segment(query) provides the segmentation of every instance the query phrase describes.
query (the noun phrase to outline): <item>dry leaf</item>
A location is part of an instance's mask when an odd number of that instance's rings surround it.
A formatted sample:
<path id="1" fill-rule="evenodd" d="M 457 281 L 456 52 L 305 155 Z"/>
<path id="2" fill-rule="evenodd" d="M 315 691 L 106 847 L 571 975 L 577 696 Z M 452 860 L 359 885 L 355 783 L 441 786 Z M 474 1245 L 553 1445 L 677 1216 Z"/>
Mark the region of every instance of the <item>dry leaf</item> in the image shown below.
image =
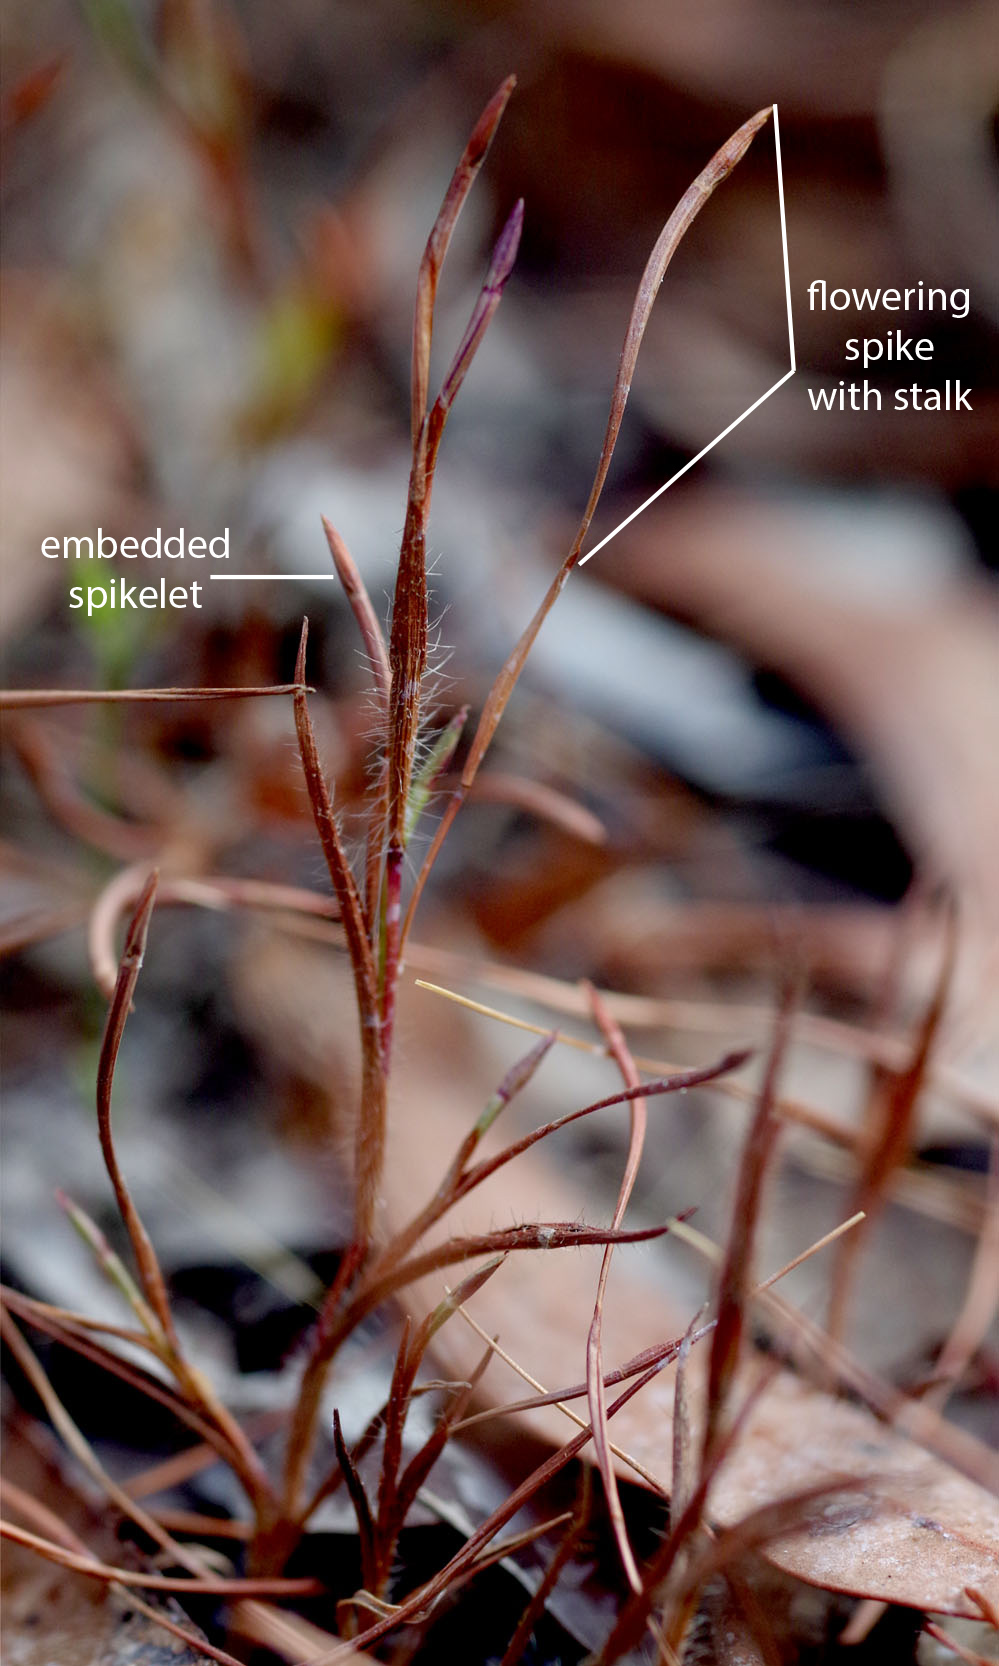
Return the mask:
<path id="1" fill-rule="evenodd" d="M 993 850 L 999 819 L 999 784 L 994 765 L 999 736 L 999 609 L 993 590 L 972 580 L 952 582 L 927 593 L 887 595 L 834 586 L 830 570 L 848 559 L 852 528 L 847 508 L 836 527 L 818 526 L 794 510 L 729 496 L 707 502 L 702 496 L 641 521 L 618 541 L 614 572 L 616 581 L 734 644 L 756 662 L 780 673 L 829 717 L 872 770 L 886 807 L 926 879 L 945 880 L 957 898 L 965 975 L 956 981 L 968 1009 L 983 998 L 982 972 L 995 972 L 995 943 L 999 920 L 999 884 Z M 979 1004 L 977 1033 L 987 1033 Z"/>
<path id="2" fill-rule="evenodd" d="M 999 1594 L 999 1502 L 876 1419 L 862 1407 L 835 1398 L 784 1372 L 779 1375 L 752 1415 L 730 1463 L 721 1472 L 709 1511 L 727 1525 L 760 1505 L 812 1482 L 825 1471 L 839 1471 L 872 1478 L 871 1494 L 842 1495 L 825 1506 L 825 1526 L 772 1547 L 771 1560 L 795 1575 L 838 1590 L 909 1606 L 973 1617 L 978 1612 L 964 1590 L 967 1585 L 979 1587 L 993 1599 Z"/>
<path id="3" fill-rule="evenodd" d="M 763 1397 L 710 1494 L 709 1517 L 730 1525 L 759 1505 L 814 1484 L 829 1472 L 855 1474 L 870 1490 L 831 1500 L 826 1529 L 782 1540 L 771 1560 L 801 1579 L 863 1597 L 970 1617 L 980 1614 L 964 1590 L 969 1584 L 999 1602 L 999 1507 L 992 1496 L 857 1405 L 848 1404 L 783 1371 Z M 583 1381 L 586 1337 L 599 1268 L 599 1251 L 512 1257 L 470 1305 L 476 1321 L 548 1390 Z M 463 1085 L 472 1075 L 453 1027 L 446 1034 L 428 1005 L 410 1006 L 408 1029 L 421 1025 L 421 1068 L 411 1074 L 408 1102 L 395 1116 L 386 1194 L 390 1219 L 406 1219 L 413 1199 L 430 1190 L 475 1114 Z M 650 1254 L 624 1250 L 616 1258 L 604 1317 L 604 1359 L 608 1370 L 655 1343 L 683 1334 L 690 1315 L 674 1305 Z M 569 1218 L 594 1201 L 572 1193 L 559 1177 L 554 1147 L 545 1161 L 537 1148 L 497 1175 L 455 1211 L 452 1232 L 533 1217 Z M 610 1421 L 611 1440 L 669 1489 L 675 1371 L 668 1367 Z M 481 1337 L 453 1322 L 438 1338 L 442 1368 L 448 1376 L 466 1375 L 481 1352 Z M 518 1416 L 517 1429 L 560 1445 L 576 1432 L 562 1412 L 549 1407 Z M 483 1397 L 491 1405 L 522 1399 L 531 1390 L 498 1360 L 483 1378 Z M 690 1360 L 689 1389 L 694 1423 L 702 1405 L 707 1354 L 696 1348 Z M 419 1295 L 428 1305 L 440 1299 L 441 1284 L 428 1280 Z M 418 1116 L 411 1096 L 415 1080 L 422 1082 Z M 620 1474 L 637 1477 L 619 1457 Z M 575 1404 L 585 1421 L 585 1398 Z M 734 1390 L 738 1404 L 746 1384 Z"/>
<path id="4" fill-rule="evenodd" d="M 74 1576 L 16 1545 L 6 1544 L 3 1559 L 3 1660 L 10 1666 L 124 1666 L 141 1661 L 163 1666 L 209 1666 L 208 1657 L 195 1651 L 146 1617 L 125 1594 L 94 1580 Z M 98 1555 L 106 1552 L 112 1561 L 120 1560 L 122 1549 L 105 1521 L 99 1521 L 60 1479 L 56 1445 L 41 1428 L 26 1426 L 14 1419 L 5 1439 L 5 1475 L 55 1513 L 66 1525 L 87 1535 L 87 1542 Z M 163 1611 L 190 1632 L 196 1632 L 190 1620 L 174 1600 L 164 1603 Z"/>

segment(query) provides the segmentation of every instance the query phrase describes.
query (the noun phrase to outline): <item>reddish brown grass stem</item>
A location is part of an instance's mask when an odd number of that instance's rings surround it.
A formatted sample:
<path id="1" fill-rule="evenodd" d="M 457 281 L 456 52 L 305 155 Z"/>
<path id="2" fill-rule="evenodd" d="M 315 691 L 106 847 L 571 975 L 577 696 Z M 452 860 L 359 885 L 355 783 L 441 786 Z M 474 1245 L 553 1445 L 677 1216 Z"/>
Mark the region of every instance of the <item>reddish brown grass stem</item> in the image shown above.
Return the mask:
<path id="1" fill-rule="evenodd" d="M 416 880 L 401 934 L 402 947 L 409 935 L 420 896 L 454 820 L 476 776 L 539 631 L 580 558 L 583 545 L 604 486 L 619 435 L 639 351 L 654 302 L 676 248 L 710 195 L 735 167 L 771 113 L 769 107 L 753 116 L 718 150 L 681 199 L 656 242 L 641 279 L 627 329 L 612 394 L 606 432 L 591 491 L 572 545 L 534 616 L 498 674 L 486 700 L 458 786 L 451 797 Z"/>

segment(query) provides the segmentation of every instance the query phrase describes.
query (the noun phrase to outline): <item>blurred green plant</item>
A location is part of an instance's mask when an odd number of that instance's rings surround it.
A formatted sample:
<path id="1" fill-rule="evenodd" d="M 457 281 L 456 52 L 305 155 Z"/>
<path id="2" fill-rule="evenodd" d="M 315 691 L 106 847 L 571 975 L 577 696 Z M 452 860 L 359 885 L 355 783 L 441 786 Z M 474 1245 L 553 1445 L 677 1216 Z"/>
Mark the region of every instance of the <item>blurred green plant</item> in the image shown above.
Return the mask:
<path id="1" fill-rule="evenodd" d="M 69 610 L 71 627 L 78 633 L 93 659 L 97 679 L 102 687 L 114 690 L 126 689 L 134 679 L 134 673 L 140 658 L 150 643 L 164 628 L 163 615 L 158 611 L 108 607 L 104 605 L 90 608 L 89 591 L 108 587 L 108 568 L 104 564 L 88 562 L 65 563 L 64 574 L 67 592 L 71 586 L 79 586 L 83 590 L 85 606 Z M 117 733 L 112 725 L 110 735 Z M 113 718 L 115 713 L 104 714 Z"/>

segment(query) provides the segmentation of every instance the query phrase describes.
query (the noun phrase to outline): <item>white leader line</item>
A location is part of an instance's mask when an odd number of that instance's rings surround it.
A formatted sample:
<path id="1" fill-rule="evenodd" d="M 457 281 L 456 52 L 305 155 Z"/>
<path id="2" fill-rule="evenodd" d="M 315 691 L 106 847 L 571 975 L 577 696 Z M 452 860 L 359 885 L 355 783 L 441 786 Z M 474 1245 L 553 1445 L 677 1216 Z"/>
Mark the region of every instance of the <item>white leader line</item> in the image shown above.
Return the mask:
<path id="1" fill-rule="evenodd" d="M 777 104 L 772 109 L 777 169 L 778 190 L 790 353 L 790 369 L 762 395 L 696 455 L 683 466 L 581 558 L 579 566 L 584 564 L 623 530 L 690 470 L 795 374 L 796 365 L 783 182 L 782 164 Z"/>
<path id="2" fill-rule="evenodd" d="M 788 325 L 790 361 L 790 374 L 794 374 L 797 368 L 796 361 L 790 279 L 781 149 L 777 103 L 773 107 L 773 117 L 779 205 Z M 780 386 L 787 376 L 774 386 Z"/>
<path id="3" fill-rule="evenodd" d="M 289 580 L 302 580 L 339 582 L 338 575 L 334 573 L 318 572 L 311 572 L 300 574 L 276 573 L 241 573 L 209 574 L 211 580 L 248 581 L 271 582 Z"/>
<path id="4" fill-rule="evenodd" d="M 790 369 L 737 418 L 581 558 L 579 565 L 583 565 L 669 489 L 796 373 L 796 361 L 791 294 L 778 108 L 775 102 L 772 108 L 787 313 L 790 360 Z M 273 573 L 211 573 L 210 579 L 218 581 L 268 582 L 292 580 L 338 581 L 336 573 L 322 572 L 301 574 Z"/>

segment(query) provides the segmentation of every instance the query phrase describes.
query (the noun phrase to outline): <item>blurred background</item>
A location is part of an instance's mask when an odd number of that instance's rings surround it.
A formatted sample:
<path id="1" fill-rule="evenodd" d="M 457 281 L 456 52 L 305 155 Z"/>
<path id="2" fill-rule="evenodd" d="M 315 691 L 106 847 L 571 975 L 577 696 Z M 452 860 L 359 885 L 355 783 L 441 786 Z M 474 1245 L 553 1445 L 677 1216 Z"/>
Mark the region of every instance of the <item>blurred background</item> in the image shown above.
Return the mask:
<path id="1" fill-rule="evenodd" d="M 318 512 L 343 530 L 380 605 L 391 583 L 405 488 L 409 315 L 419 251 L 464 135 L 491 88 L 513 68 L 520 84 L 456 244 L 441 297 L 441 357 L 460 330 L 490 242 L 517 194 L 527 201 L 518 269 L 449 432 L 436 512 L 437 585 L 452 700 L 480 695 L 558 558 L 589 486 L 632 292 L 662 219 L 713 150 L 755 107 L 780 103 L 799 374 L 587 569 L 544 634 L 529 684 L 691 789 L 638 825 L 619 804 L 618 849 L 678 838 L 686 868 L 681 884 L 744 903 L 779 897 L 900 899 L 914 874 L 951 884 L 999 922 L 992 860 L 996 695 L 993 498 L 997 432 L 994 18 L 988 6 L 713 5 L 513 6 L 127 4 L 6 7 L 5 174 L 5 631 L 11 681 L 125 682 L 197 682 L 212 655 L 251 659 L 263 681 L 287 675 L 293 627 L 305 607 L 320 625 L 323 682 L 336 695 L 362 686 L 341 604 L 331 585 L 209 586 L 204 615 L 67 618 L 66 585 L 81 576 L 39 556 L 43 536 L 232 527 L 233 570 L 327 572 Z M 594 534 L 598 538 L 774 383 L 788 364 L 773 138 L 769 127 L 682 244 L 650 328 L 621 444 Z M 846 337 L 892 328 L 933 337 L 932 385 L 955 377 L 974 390 L 970 414 L 813 412 L 805 390 L 838 384 Z M 844 287 L 969 286 L 970 315 L 809 312 L 804 292 L 815 276 Z M 715 864 L 692 828 L 707 797 L 741 853 Z M 533 733 L 528 692 L 510 729 Z M 881 364 L 887 407 L 896 367 Z"/>
<path id="2" fill-rule="evenodd" d="M 814 1012 L 905 1029 L 921 1010 L 940 959 L 942 898 L 957 901 L 959 959 L 941 1068 L 919 1139 L 925 1156 L 982 1167 L 996 1079 L 999 692 L 995 520 L 999 231 L 996 212 L 996 15 L 991 5 L 797 0 L 554 0 L 546 5 L 242 0 L 8 0 L 4 9 L 3 554 L 5 681 L 16 687 L 194 686 L 288 681 L 305 610 L 317 725 L 350 831 L 364 790 L 372 721 L 353 622 L 329 574 L 320 513 L 346 537 L 384 618 L 407 489 L 410 316 L 421 248 L 466 135 L 497 83 L 513 70 L 519 84 L 456 237 L 440 292 L 438 375 L 460 336 L 493 239 L 518 195 L 526 200 L 522 255 L 445 436 L 432 519 L 439 713 L 480 702 L 567 546 L 589 489 L 632 295 L 662 220 L 717 146 L 758 107 L 779 103 L 798 375 L 569 583 L 508 712 L 483 793 L 464 810 L 427 899 L 411 969 L 471 991 L 484 961 L 494 1003 L 528 1002 L 524 984 L 498 997 L 504 967 L 660 999 L 658 1048 L 694 1061 L 719 1045 L 763 1038 L 777 971 L 803 968 Z M 103 1195 L 86 1105 L 102 1011 L 86 965 L 83 926 L 98 891 L 126 864 L 324 887 L 284 700 L 13 714 L 7 725 L 6 940 L 16 956 L 8 1025 L 11 1230 L 17 1272 L 68 1303 L 73 1245 L 53 1272 L 52 1138 L 85 1194 Z M 312 1261 L 336 1231 L 337 1163 L 274 1167 L 278 1143 L 305 1151 L 350 1119 L 353 1023 L 343 964 L 324 946 L 250 920 L 164 909 L 126 1056 L 125 1154 L 161 1245 L 230 1311 L 236 1258 L 270 1266 L 268 1245 L 239 1246 L 247 1215 Z M 594 542 L 785 373 L 788 347 L 773 132 L 769 125 L 683 241 L 655 307 Z M 315 581 L 208 585 L 201 612 L 82 616 L 67 607 L 78 564 L 42 560 L 41 540 L 100 528 L 114 536 L 231 531 L 231 572 L 316 574 Z M 840 382 L 845 338 L 895 329 L 935 341 L 922 381 L 971 386 L 971 413 L 813 413 L 806 390 Z M 510 1059 L 508 1038 L 445 1016 L 424 995 L 404 1022 L 403 1070 L 411 1094 L 467 1068 L 474 1106 Z M 806 286 L 819 277 L 834 287 L 968 286 L 969 315 L 810 313 Z M 648 1210 L 711 1201 L 721 1185 L 711 1164 L 745 1122 L 701 1095 L 686 1168 L 650 1183 Z M 848 1119 L 862 1114 L 864 1057 L 802 1053 L 795 1085 Z M 919 1358 L 935 1325 L 925 1283 L 920 1297 L 867 1338 L 881 1365 Z M 954 1210 L 913 1226 L 932 1277 L 953 1291 L 968 1245 Z M 244 1377 L 283 1346 L 280 1315 L 255 1352 L 275 1297 L 253 1284 L 237 1329 Z M 831 1223 L 840 1205 L 815 1154 L 787 1195 L 796 1249 L 821 1195 Z M 200 1204 L 194 1172 L 228 1174 L 245 1221 L 219 1246 L 217 1212 Z M 891 407 L 892 365 L 869 372 Z M 48 1152 L 33 1148 L 44 1103 Z M 618 1160 L 589 1145 L 582 1166 Z"/>

